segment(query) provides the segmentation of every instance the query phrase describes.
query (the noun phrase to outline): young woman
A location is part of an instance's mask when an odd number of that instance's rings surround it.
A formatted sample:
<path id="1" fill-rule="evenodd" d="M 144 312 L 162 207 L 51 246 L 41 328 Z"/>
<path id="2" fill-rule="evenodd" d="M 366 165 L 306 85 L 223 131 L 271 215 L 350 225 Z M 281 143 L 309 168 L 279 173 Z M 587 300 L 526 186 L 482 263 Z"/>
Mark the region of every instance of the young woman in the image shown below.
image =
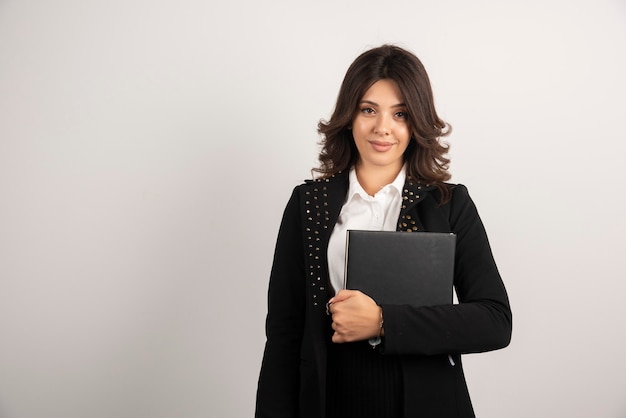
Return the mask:
<path id="1" fill-rule="evenodd" d="M 436 114 L 430 83 L 422 63 L 411 53 L 394 45 L 384 45 L 361 54 L 346 72 L 332 117 L 317 126 L 323 140 L 317 178 L 295 188 L 285 210 L 278 236 L 269 285 L 266 327 L 267 340 L 258 384 L 256 418 L 298 417 L 325 418 L 474 417 L 462 367 L 461 354 L 488 351 L 508 346 L 511 337 L 512 317 L 506 291 L 494 261 L 483 225 L 465 186 L 449 184 L 447 146 L 439 140 L 449 132 L 449 126 Z M 453 284 L 460 304 L 419 307 L 404 305 L 380 305 L 361 291 L 342 290 L 347 229 L 449 232 L 457 234 Z M 382 343 L 372 348 L 368 340 L 382 335 Z"/>

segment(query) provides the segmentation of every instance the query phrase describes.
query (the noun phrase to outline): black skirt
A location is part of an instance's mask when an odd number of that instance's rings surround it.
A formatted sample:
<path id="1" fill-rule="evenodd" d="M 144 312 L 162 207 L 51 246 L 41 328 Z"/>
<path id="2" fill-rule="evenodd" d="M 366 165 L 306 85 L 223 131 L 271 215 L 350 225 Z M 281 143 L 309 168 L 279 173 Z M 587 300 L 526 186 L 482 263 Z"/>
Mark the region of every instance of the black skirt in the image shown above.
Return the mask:
<path id="1" fill-rule="evenodd" d="M 382 355 L 378 349 L 374 349 L 365 341 L 340 344 L 331 343 L 328 351 L 327 388 L 327 399 L 326 418 L 403 418 L 403 386 L 401 365 L 399 357 Z"/>

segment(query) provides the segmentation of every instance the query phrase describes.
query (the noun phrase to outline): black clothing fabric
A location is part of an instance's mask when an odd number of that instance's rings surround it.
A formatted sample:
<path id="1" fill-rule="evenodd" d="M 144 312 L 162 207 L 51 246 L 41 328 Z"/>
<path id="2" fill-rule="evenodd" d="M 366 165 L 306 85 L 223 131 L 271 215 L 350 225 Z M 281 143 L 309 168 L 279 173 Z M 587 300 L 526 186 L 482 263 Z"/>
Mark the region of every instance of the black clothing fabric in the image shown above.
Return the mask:
<path id="1" fill-rule="evenodd" d="M 398 221 L 398 231 L 415 231 L 452 232 L 457 234 L 454 281 L 459 304 L 424 307 L 384 305 L 385 341 L 378 355 L 382 363 L 350 346 L 339 347 L 331 342 L 328 317 L 325 312 L 325 303 L 333 295 L 328 276 L 327 247 L 331 232 L 338 217 L 348 189 L 348 174 L 342 173 L 331 178 L 309 181 L 295 188 L 285 210 L 278 235 L 268 291 L 267 338 L 258 384 L 256 418 L 324 418 L 326 412 L 341 413 L 341 408 L 356 401 L 334 397 L 346 384 L 338 369 L 356 373 L 360 362 L 367 362 L 376 376 L 390 375 L 384 379 L 394 385 L 401 383 L 399 394 L 380 391 L 378 405 L 387 402 L 400 403 L 403 417 L 428 417 L 469 418 L 474 416 L 462 366 L 461 354 L 482 352 L 501 348 L 509 345 L 512 329 L 512 316 L 506 291 L 495 263 L 484 228 L 472 199 L 463 185 L 452 186 L 451 200 L 441 205 L 439 189 L 407 179 L 403 191 L 403 202 Z M 361 353 L 349 361 L 351 350 Z"/>

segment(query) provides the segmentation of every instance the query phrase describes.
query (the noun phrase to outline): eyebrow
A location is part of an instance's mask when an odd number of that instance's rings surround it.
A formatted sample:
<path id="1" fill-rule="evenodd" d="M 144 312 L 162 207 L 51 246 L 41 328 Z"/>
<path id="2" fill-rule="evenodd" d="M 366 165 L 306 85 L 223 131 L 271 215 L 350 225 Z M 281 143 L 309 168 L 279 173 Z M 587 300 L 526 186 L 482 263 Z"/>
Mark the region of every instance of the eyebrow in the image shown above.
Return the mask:
<path id="1" fill-rule="evenodd" d="M 368 100 L 363 100 L 358 104 L 368 104 L 379 107 L 380 106 L 378 103 Z M 395 108 L 406 107 L 405 103 L 401 103 L 393 105 L 390 107 Z"/>

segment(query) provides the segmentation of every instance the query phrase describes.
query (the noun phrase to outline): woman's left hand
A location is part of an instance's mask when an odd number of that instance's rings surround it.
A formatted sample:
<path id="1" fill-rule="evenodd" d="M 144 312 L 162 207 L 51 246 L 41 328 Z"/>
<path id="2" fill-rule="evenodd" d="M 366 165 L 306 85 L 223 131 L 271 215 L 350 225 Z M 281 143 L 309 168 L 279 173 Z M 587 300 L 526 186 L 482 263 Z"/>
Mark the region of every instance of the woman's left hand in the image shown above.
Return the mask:
<path id="1" fill-rule="evenodd" d="M 332 338 L 332 342 L 339 343 L 350 342 L 364 340 L 381 335 L 381 318 L 382 308 L 376 304 L 373 299 L 360 291 L 356 290 L 340 290 L 329 302 L 329 311 L 332 315 L 332 328 L 334 331 Z"/>

